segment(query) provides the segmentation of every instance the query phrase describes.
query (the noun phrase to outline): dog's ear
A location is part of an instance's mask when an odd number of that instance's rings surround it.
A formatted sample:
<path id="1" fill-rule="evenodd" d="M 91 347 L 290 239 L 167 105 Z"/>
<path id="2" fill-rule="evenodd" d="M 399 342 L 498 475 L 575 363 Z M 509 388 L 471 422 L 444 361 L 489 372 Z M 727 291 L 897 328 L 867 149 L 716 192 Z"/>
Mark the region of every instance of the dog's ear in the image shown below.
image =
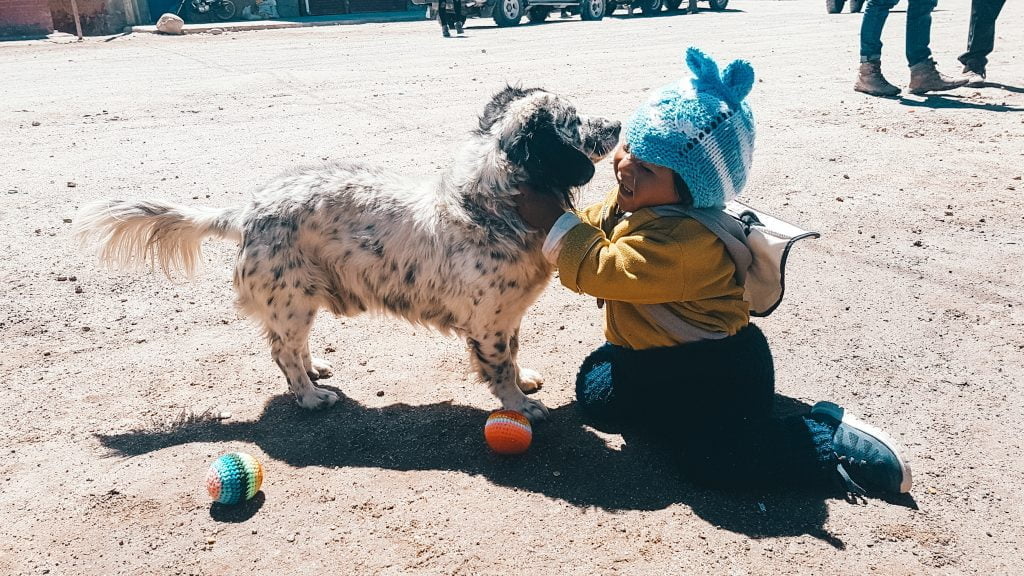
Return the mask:
<path id="1" fill-rule="evenodd" d="M 504 117 L 510 104 L 515 101 L 523 98 L 534 92 L 539 92 L 540 88 L 528 88 L 524 89 L 519 86 L 507 85 L 504 89 L 494 94 L 486 106 L 483 113 L 478 117 L 478 133 L 485 134 L 491 130 L 492 126 Z"/>
<path id="2" fill-rule="evenodd" d="M 510 161 L 525 168 L 531 182 L 539 186 L 555 188 L 563 190 L 585 184 L 594 176 L 595 168 L 589 157 L 563 138 L 555 128 L 550 113 L 540 110 L 523 128 L 517 136 L 510 144 L 506 152 Z"/>

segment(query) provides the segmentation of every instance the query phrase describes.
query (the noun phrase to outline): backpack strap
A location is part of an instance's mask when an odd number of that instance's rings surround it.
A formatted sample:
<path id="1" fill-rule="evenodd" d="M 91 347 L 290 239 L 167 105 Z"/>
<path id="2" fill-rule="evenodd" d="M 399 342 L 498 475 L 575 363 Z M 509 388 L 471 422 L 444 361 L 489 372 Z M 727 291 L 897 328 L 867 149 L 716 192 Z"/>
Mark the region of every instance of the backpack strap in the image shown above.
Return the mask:
<path id="1" fill-rule="evenodd" d="M 721 210 L 712 208 L 689 208 L 678 205 L 664 205 L 651 208 L 659 217 L 670 216 L 688 216 L 696 220 L 717 236 L 724 244 L 736 268 L 735 276 L 740 287 L 745 284 L 748 270 L 753 262 L 753 256 L 747 245 L 747 235 L 743 225 L 734 217 Z"/>

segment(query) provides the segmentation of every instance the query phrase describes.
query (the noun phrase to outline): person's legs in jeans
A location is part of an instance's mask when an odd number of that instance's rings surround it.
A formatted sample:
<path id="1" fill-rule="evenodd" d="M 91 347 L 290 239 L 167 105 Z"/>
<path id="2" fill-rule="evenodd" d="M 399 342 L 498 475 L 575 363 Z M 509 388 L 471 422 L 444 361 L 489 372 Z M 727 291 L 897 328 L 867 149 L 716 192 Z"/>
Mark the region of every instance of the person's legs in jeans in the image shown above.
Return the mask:
<path id="1" fill-rule="evenodd" d="M 909 66 L 913 66 L 931 57 L 930 42 L 930 33 L 932 21 L 931 14 L 937 4 L 937 0 L 908 0 L 906 31 L 906 55 Z"/>
<path id="2" fill-rule="evenodd" d="M 931 14 L 938 0 L 908 0 L 906 43 L 906 55 L 911 74 L 908 90 L 913 94 L 921 95 L 931 92 L 949 90 L 965 85 L 969 81 L 965 78 L 955 78 L 946 76 L 938 71 L 930 49 Z"/>
<path id="3" fill-rule="evenodd" d="M 975 72 L 984 76 L 987 64 L 987 56 L 993 51 L 994 43 L 995 23 L 1006 0 L 972 0 L 967 51 L 959 57 L 959 61 L 964 65 L 964 72 Z"/>
<path id="4" fill-rule="evenodd" d="M 453 0 L 454 8 L 454 23 L 456 30 L 458 34 L 463 34 L 463 24 L 465 20 L 462 11 L 462 0 Z"/>
<path id="5" fill-rule="evenodd" d="M 446 7 L 446 0 L 440 0 L 438 7 L 437 17 L 441 27 L 443 36 L 448 37 L 450 36 L 449 26 L 450 22 L 450 17 Z"/>
<path id="6" fill-rule="evenodd" d="M 881 60 L 882 48 L 881 34 L 890 11 L 896 4 L 898 0 L 868 0 L 864 12 L 860 33 L 860 50 L 861 62 Z"/>

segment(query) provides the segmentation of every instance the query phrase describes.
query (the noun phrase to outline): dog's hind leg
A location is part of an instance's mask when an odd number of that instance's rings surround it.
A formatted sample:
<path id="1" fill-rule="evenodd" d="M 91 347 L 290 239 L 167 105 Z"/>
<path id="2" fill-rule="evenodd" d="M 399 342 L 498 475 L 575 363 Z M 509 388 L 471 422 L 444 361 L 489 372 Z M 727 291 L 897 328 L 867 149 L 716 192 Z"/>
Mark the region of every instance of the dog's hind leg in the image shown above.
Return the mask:
<path id="1" fill-rule="evenodd" d="M 317 409 L 331 407 L 339 398 L 335 392 L 314 386 L 310 374 L 312 370 L 316 370 L 317 377 L 323 377 L 319 370 L 321 361 L 311 359 L 309 352 L 308 337 L 312 327 L 316 312 L 316 307 L 303 308 L 296 305 L 276 304 L 271 304 L 262 319 L 271 348 L 272 357 L 286 377 L 290 389 L 299 405 L 308 409 Z"/>
<path id="2" fill-rule="evenodd" d="M 541 402 L 527 397 L 519 387 L 519 368 L 514 360 L 511 344 L 512 337 L 509 332 L 498 331 L 496 332 L 470 336 L 467 340 L 471 353 L 471 361 L 481 377 L 488 385 L 490 390 L 501 402 L 504 409 L 519 411 L 534 421 L 546 418 L 548 410 Z"/>

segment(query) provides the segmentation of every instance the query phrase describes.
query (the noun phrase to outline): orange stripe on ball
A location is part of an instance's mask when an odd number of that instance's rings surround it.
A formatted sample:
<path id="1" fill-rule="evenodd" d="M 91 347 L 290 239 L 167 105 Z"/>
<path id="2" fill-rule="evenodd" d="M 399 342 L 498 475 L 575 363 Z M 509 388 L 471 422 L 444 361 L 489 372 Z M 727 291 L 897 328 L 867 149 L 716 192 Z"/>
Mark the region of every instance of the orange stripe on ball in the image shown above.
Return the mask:
<path id="1" fill-rule="evenodd" d="M 532 428 L 528 419 L 519 412 L 510 410 L 499 410 L 489 415 L 484 428 L 484 436 L 489 447 L 496 453 L 508 455 L 523 453 L 528 449 L 532 441 Z"/>

